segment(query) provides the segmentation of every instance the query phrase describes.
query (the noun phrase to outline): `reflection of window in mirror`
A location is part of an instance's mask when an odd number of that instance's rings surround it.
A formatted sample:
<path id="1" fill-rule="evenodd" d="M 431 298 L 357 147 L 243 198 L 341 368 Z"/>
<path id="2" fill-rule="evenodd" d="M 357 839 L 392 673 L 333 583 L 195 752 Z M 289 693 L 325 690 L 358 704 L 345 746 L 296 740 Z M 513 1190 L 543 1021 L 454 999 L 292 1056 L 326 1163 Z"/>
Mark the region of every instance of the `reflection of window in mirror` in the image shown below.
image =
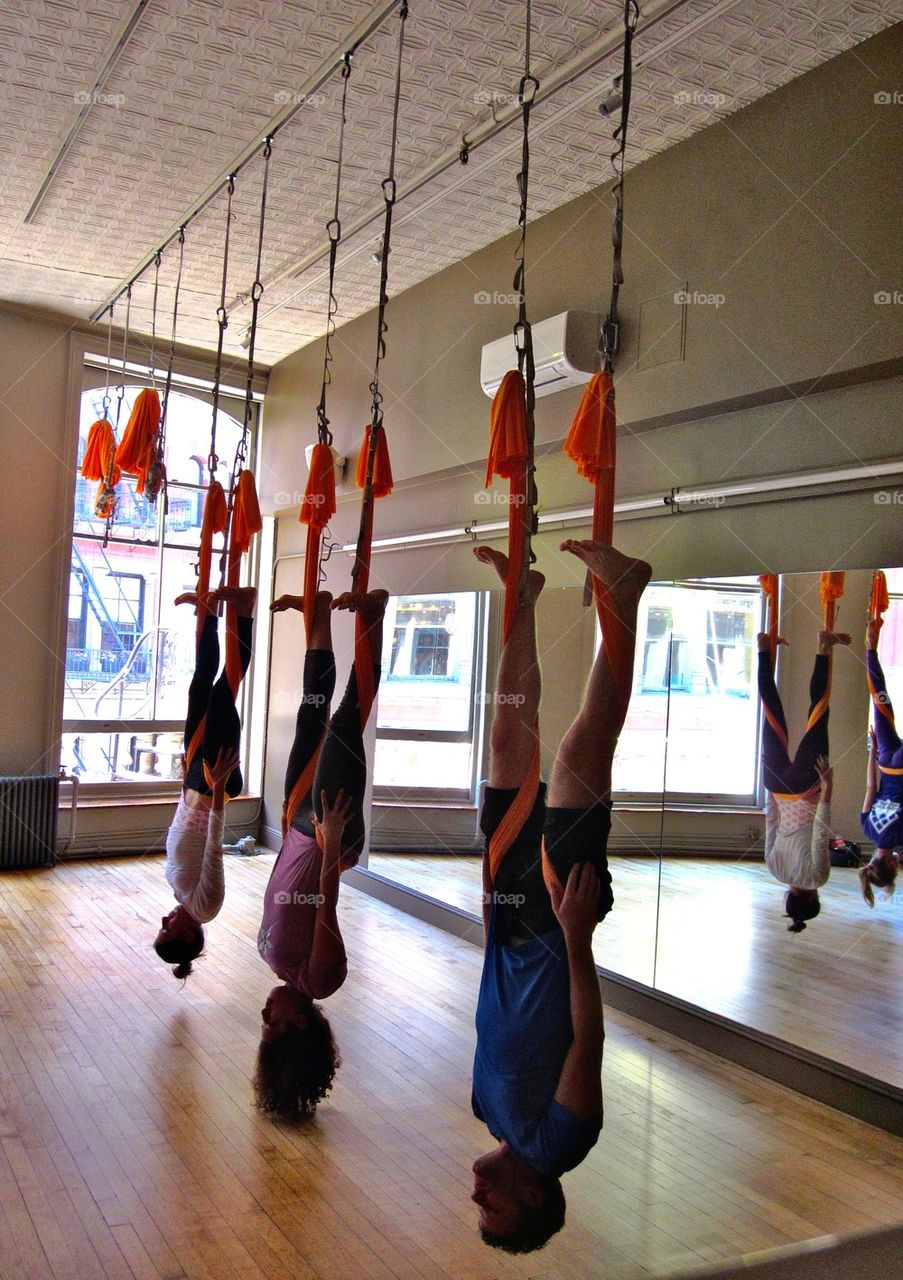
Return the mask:
<path id="1" fill-rule="evenodd" d="M 614 792 L 640 799 L 659 798 L 664 774 L 666 795 L 674 800 L 730 805 L 755 803 L 758 766 L 759 709 L 755 691 L 755 636 L 761 625 L 761 595 L 756 578 L 742 577 L 649 584 L 640 607 L 632 698 L 615 757 L 613 780 Z"/>
<path id="2" fill-rule="evenodd" d="M 475 796 L 485 683 L 484 663 L 485 593 L 462 592 L 391 597 L 386 611 L 386 634 L 393 638 L 385 658 L 378 705 L 374 770 L 374 793 L 382 799 L 430 798 L 472 801 Z"/>
<path id="3" fill-rule="evenodd" d="M 885 569 L 890 603 L 884 617 L 884 623 L 879 637 L 878 652 L 885 678 L 889 696 L 897 714 L 898 723 L 903 721 L 903 569 Z"/>

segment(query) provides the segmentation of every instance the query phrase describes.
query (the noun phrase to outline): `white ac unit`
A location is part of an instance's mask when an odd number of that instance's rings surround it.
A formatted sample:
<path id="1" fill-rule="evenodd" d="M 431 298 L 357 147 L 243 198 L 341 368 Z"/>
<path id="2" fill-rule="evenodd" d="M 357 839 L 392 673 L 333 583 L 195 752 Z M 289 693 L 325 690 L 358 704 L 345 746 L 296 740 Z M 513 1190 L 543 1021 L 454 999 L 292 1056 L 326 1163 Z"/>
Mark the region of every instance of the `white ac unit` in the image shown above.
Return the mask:
<path id="1" fill-rule="evenodd" d="M 538 397 L 588 382 L 600 366 L 598 347 L 601 318 L 597 313 L 567 311 L 532 325 L 532 333 L 536 374 L 535 393 Z M 517 368 L 517 353 L 513 334 L 485 345 L 482 350 L 480 377 L 482 388 L 487 396 L 493 397 L 507 371 Z"/>

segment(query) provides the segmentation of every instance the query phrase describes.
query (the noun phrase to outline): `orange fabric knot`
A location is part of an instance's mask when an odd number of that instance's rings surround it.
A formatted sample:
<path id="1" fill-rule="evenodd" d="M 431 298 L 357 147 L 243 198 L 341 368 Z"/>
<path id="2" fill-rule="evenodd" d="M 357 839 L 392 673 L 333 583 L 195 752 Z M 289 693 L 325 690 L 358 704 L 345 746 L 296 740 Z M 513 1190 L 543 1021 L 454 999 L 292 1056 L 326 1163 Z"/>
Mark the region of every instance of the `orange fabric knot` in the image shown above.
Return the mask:
<path id="1" fill-rule="evenodd" d="M 231 539 L 231 548 L 233 556 L 239 556 L 248 550 L 252 538 L 262 527 L 262 522 L 253 472 L 244 469 L 240 474 L 234 499 Z"/>
<path id="2" fill-rule="evenodd" d="M 328 445 L 318 442 L 313 448 L 308 479 L 299 514 L 299 521 L 322 531 L 336 513 L 335 470 L 332 450 Z"/>
<path id="3" fill-rule="evenodd" d="M 595 374 L 588 384 L 577 410 L 564 445 L 564 453 L 576 463 L 580 475 L 592 482 L 597 482 L 605 472 L 613 470 L 615 465 L 616 431 L 615 395 L 612 373 L 602 371 Z"/>
<path id="4" fill-rule="evenodd" d="M 374 497 L 378 498 L 386 496 L 391 493 L 394 485 L 387 443 L 384 429 L 380 429 L 377 436 L 372 479 L 372 490 Z M 372 427 L 369 423 L 365 430 L 357 465 L 356 482 L 359 489 L 366 486 L 367 462 L 370 447 Z"/>
<path id="5" fill-rule="evenodd" d="M 113 426 L 105 417 L 94 422 L 89 431 L 86 449 L 81 468 L 81 475 L 88 480 L 105 480 L 109 472 L 112 458 L 116 448 Z"/>
<path id="6" fill-rule="evenodd" d="M 138 482 L 136 488 L 139 493 L 144 493 L 147 476 L 154 461 L 156 439 L 160 423 L 161 409 L 159 394 L 154 389 L 144 388 L 137 397 L 122 440 L 116 452 L 115 461 L 125 473 L 135 475 Z"/>
<path id="7" fill-rule="evenodd" d="M 485 484 L 489 486 L 494 475 L 510 480 L 515 477 L 528 457 L 528 447 L 526 421 L 526 395 L 524 379 L 519 371 L 511 370 L 506 373 L 494 397 L 491 410 L 489 451 Z"/>
<path id="8" fill-rule="evenodd" d="M 869 615 L 872 620 L 880 619 L 889 607 L 889 595 L 885 572 L 878 570 L 873 574 Z"/>

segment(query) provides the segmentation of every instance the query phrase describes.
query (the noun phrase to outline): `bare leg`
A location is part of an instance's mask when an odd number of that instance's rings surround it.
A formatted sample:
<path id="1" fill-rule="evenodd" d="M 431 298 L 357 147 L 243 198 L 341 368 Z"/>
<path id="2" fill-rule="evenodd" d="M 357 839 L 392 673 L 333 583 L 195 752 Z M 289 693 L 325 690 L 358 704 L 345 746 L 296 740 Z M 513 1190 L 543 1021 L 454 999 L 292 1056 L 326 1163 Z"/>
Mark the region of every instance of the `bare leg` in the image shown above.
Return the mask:
<path id="1" fill-rule="evenodd" d="M 249 587 L 233 587 L 225 586 L 209 593 L 204 600 L 205 607 L 212 610 L 220 602 L 233 605 L 239 617 L 253 618 L 257 596 L 257 588 Z"/>
<path id="2" fill-rule="evenodd" d="M 332 603 L 332 609 L 352 612 L 360 616 L 366 627 L 374 667 L 379 668 L 381 664 L 383 637 L 383 621 L 389 593 L 384 590 L 378 589 L 364 593 L 342 593 Z"/>
<path id="3" fill-rule="evenodd" d="M 550 808 L 587 808 L 610 797 L 612 759 L 625 714 L 620 692 L 632 675 L 633 647 L 619 646 L 629 657 L 622 658 L 623 670 L 613 670 L 607 646 L 602 644 L 594 663 L 581 710 L 562 741 L 550 778 L 548 802 Z M 635 638 L 639 600 L 651 576 L 651 567 L 644 561 L 631 559 L 600 543 L 569 540 L 560 547 L 582 560 L 605 589 L 610 623 L 620 629 L 623 636 Z"/>
<path id="4" fill-rule="evenodd" d="M 528 600 L 520 605 L 510 634 L 502 649 L 497 678 L 490 744 L 489 786 L 502 789 L 519 788 L 526 774 L 536 745 L 536 729 L 541 693 L 541 679 L 536 640 L 535 603 L 544 585 L 544 576 L 535 570 L 530 572 Z M 508 558 L 502 553 L 481 545 L 473 550 L 477 559 L 495 568 L 502 582 L 507 582 Z"/>
<path id="5" fill-rule="evenodd" d="M 330 592 L 322 591 L 317 593 L 316 605 L 312 622 L 311 634 L 308 648 L 312 649 L 332 651 L 333 647 L 331 628 L 331 611 L 333 598 Z M 303 597 L 285 594 L 274 600 L 270 606 L 271 613 L 279 613 L 291 610 L 303 612 L 304 604 Z"/>

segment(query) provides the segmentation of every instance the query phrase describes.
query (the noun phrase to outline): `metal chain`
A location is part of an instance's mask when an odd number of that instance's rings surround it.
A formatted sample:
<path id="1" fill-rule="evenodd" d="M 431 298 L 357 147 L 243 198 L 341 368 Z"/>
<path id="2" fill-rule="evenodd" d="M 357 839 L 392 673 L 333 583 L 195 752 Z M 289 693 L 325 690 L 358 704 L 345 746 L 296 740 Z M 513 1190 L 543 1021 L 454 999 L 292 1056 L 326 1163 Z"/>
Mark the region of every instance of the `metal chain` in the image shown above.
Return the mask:
<path id="1" fill-rule="evenodd" d="M 335 194 L 333 215 L 326 227 L 330 243 L 328 277 L 328 290 L 323 372 L 320 399 L 316 408 L 318 441 L 331 447 L 333 440 L 326 411 L 327 389 L 331 384 L 331 366 L 333 359 L 331 340 L 335 330 L 335 317 L 338 307 L 335 291 L 335 278 L 337 255 L 342 233 L 339 215 L 343 160 L 345 128 L 347 123 L 346 110 L 348 87 L 351 70 L 351 54 L 347 53 L 343 55 L 341 74 L 343 81 L 338 147 Z"/>
<path id="2" fill-rule="evenodd" d="M 152 327 L 150 361 L 150 375 L 152 387 L 156 390 L 156 325 L 159 283 L 159 273 L 162 260 L 162 252 L 158 249 L 155 254 L 154 261 L 155 266 L 152 308 Z"/>
<path id="3" fill-rule="evenodd" d="M 105 388 L 102 403 L 102 418 L 107 419 L 111 401 L 110 392 L 111 353 L 112 339 L 112 333 L 115 303 L 113 303 L 109 309 L 108 331 L 105 374 Z"/>
<path id="4" fill-rule="evenodd" d="M 216 452 L 216 433 L 219 404 L 225 332 L 228 326 L 228 314 L 226 305 L 230 236 L 232 217 L 232 203 L 235 187 L 235 175 L 231 173 L 227 185 L 227 201 L 220 303 L 216 313 L 218 328 L 218 336 L 214 380 L 212 394 L 212 413 L 210 447 L 207 461 L 210 483 L 215 480 L 219 462 Z"/>
<path id="5" fill-rule="evenodd" d="M 528 212 L 530 157 L 529 135 L 531 110 L 541 82 L 531 73 L 530 59 L 532 19 L 531 0 L 526 0 L 525 70 L 518 87 L 518 100 L 521 106 L 523 131 L 521 159 L 521 167 L 516 179 L 520 200 L 518 223 L 520 230 L 520 239 L 514 254 L 516 265 L 513 287 L 518 297 L 518 317 L 513 330 L 519 371 L 524 376 L 525 390 L 525 417 L 528 457 L 527 502 L 532 514 L 531 534 L 536 532 L 537 526 L 535 510 L 538 497 L 535 480 L 534 445 L 535 437 L 535 368 L 532 329 L 527 316 L 526 295 L 526 243 Z M 536 558 L 531 546 L 524 560 L 521 594 L 526 588 L 526 575 Z"/>
<path id="6" fill-rule="evenodd" d="M 261 277 L 270 158 L 272 153 L 272 137 L 267 135 L 262 150 L 264 165 L 261 192 L 255 278 L 251 290 L 252 311 L 249 332 L 245 402 L 242 432 L 235 454 L 228 497 L 226 526 L 220 563 L 221 577 L 225 581 L 233 509 L 239 479 L 247 458 L 247 443 L 249 428 L 253 413 L 254 361 L 259 305 L 264 289 Z"/>
<path id="7" fill-rule="evenodd" d="M 174 294 L 170 343 L 167 364 L 166 376 L 154 459 L 152 480 L 149 487 L 151 501 L 155 501 L 157 495 L 162 489 L 164 500 L 164 515 L 168 510 L 168 500 L 167 481 L 164 458 L 166 427 L 174 364 L 179 301 L 184 259 L 185 229 L 183 225 L 178 236 L 179 254 Z"/>
<path id="8" fill-rule="evenodd" d="M 613 190 L 615 208 L 612 230 L 613 257 L 612 262 L 612 278 L 609 310 L 601 331 L 599 345 L 605 371 L 612 372 L 620 344 L 620 323 L 618 317 L 619 293 L 624 280 L 622 264 L 624 202 L 623 198 L 625 158 L 632 85 L 632 46 L 640 11 L 636 0 L 625 0 L 624 18 L 623 69 L 621 80 L 621 92 L 622 98 L 620 123 L 612 134 L 616 147 L 609 158 L 616 177 Z"/>

